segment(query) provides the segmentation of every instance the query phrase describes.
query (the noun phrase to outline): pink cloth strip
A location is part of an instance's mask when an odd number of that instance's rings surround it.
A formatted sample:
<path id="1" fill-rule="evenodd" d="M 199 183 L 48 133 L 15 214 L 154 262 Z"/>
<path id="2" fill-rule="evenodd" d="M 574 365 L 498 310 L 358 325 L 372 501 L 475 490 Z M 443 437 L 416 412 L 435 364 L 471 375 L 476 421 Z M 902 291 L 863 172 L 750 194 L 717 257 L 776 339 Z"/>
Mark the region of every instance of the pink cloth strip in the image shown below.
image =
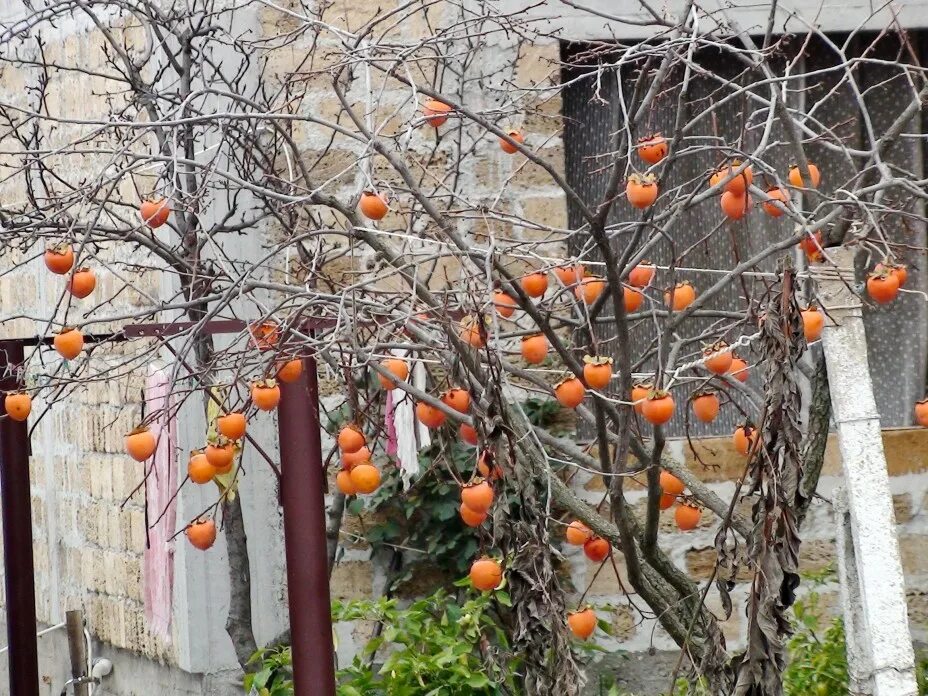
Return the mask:
<path id="1" fill-rule="evenodd" d="M 178 477 L 175 456 L 177 445 L 176 419 L 172 410 L 171 385 L 168 372 L 162 368 L 151 367 L 145 390 L 145 414 L 157 414 L 150 428 L 158 439 L 157 449 L 150 463 L 145 487 L 148 519 L 154 521 L 166 510 L 164 516 L 148 533 L 148 544 L 144 552 L 143 579 L 145 614 L 151 630 L 155 636 L 167 643 L 171 643 L 173 572 L 173 542 L 167 541 L 174 532 L 176 520 L 176 490 Z"/>

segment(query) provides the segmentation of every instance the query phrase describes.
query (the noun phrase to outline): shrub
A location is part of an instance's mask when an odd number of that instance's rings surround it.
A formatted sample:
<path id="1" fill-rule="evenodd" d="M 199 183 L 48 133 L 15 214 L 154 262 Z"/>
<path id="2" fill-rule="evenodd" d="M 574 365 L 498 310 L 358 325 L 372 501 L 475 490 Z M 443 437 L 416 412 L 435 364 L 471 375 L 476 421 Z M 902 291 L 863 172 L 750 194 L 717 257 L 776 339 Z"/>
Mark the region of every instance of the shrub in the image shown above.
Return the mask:
<path id="1" fill-rule="evenodd" d="M 384 696 L 398 694 L 406 696 L 498 696 L 518 694 L 517 681 L 519 662 L 509 651 L 508 641 L 493 610 L 497 603 L 508 605 L 509 599 L 505 592 L 483 593 L 462 603 L 443 589 L 402 609 L 394 598 L 333 604 L 333 621 L 373 621 L 379 624 L 381 631 L 369 640 L 361 654 L 337 674 L 337 696 Z M 251 660 L 261 666 L 257 672 L 246 676 L 244 684 L 246 691 L 257 696 L 292 696 L 293 688 L 289 646 L 259 651 Z"/>

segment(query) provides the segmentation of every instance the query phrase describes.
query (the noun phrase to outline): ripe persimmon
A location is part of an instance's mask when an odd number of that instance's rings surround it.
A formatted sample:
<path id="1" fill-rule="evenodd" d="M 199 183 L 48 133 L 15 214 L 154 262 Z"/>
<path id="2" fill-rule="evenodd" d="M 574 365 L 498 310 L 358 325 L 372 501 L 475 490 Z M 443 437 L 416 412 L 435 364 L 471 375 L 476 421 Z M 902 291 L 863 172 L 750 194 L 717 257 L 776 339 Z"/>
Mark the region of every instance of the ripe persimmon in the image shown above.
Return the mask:
<path id="1" fill-rule="evenodd" d="M 478 478 L 462 487 L 460 492 L 461 502 L 473 511 L 480 513 L 488 511 L 492 505 L 494 498 L 494 493 L 492 488 L 486 480 Z"/>
<path id="2" fill-rule="evenodd" d="M 293 358 L 277 365 L 276 379 L 284 383 L 292 383 L 298 380 L 302 374 L 303 370 L 303 360 L 300 358 Z"/>
<path id="3" fill-rule="evenodd" d="M 337 443 L 341 451 L 345 453 L 351 453 L 356 452 L 366 445 L 366 439 L 362 431 L 357 425 L 350 424 L 341 428 L 337 436 Z"/>
<path id="4" fill-rule="evenodd" d="M 917 423 L 923 427 L 928 427 L 928 397 L 926 399 L 916 402 L 914 409 L 915 419 Z"/>
<path id="5" fill-rule="evenodd" d="M 447 121 L 448 115 L 452 110 L 451 106 L 445 103 L 435 99 L 428 99 L 423 106 L 423 112 L 429 125 L 435 128 L 439 127 Z"/>
<path id="6" fill-rule="evenodd" d="M 267 379 L 254 382 L 251 387 L 251 398 L 256 407 L 264 411 L 270 411 L 276 408 L 280 400 L 281 395 L 279 386 L 275 379 Z"/>
<path id="7" fill-rule="evenodd" d="M 377 221 L 382 219 L 389 212 L 388 201 L 386 194 L 369 191 L 363 191 L 359 200 L 359 211 L 368 219 Z"/>
<path id="8" fill-rule="evenodd" d="M 479 442 L 477 430 L 472 426 L 466 423 L 461 423 L 459 430 L 459 435 L 462 441 L 471 446 L 477 446 Z"/>
<path id="9" fill-rule="evenodd" d="M 155 436 L 147 426 L 140 426 L 133 430 L 124 437 L 124 444 L 127 454 L 137 461 L 143 462 L 150 458 L 154 453 L 157 445 L 157 441 Z"/>
<path id="10" fill-rule="evenodd" d="M 502 580 L 502 568 L 498 562 L 488 557 L 484 556 L 473 563 L 469 573 L 469 578 L 473 587 L 482 591 L 488 591 L 493 590 L 498 587 Z"/>
<path id="11" fill-rule="evenodd" d="M 582 382 L 577 377 L 568 377 L 561 381 L 554 387 L 554 391 L 556 398 L 561 405 L 568 408 L 575 408 L 582 403 L 585 396 L 585 389 Z"/>
<path id="12" fill-rule="evenodd" d="M 690 531 L 698 526 L 701 519 L 701 511 L 699 507 L 687 504 L 681 503 L 676 507 L 675 514 L 675 520 L 678 527 L 681 531 Z"/>
<path id="13" fill-rule="evenodd" d="M 585 267 L 581 264 L 567 264 L 555 267 L 553 271 L 556 276 L 565 287 L 570 287 L 581 281 L 585 274 Z"/>
<path id="14" fill-rule="evenodd" d="M 366 445 L 353 452 L 341 452 L 341 460 L 343 467 L 350 470 L 351 468 L 360 463 L 370 461 L 372 456 L 370 449 Z"/>
<path id="15" fill-rule="evenodd" d="M 517 152 L 519 148 L 500 136 L 499 141 L 500 148 L 507 154 L 513 154 Z M 517 143 L 522 144 L 524 143 L 524 135 L 518 130 L 510 130 L 506 133 L 509 138 Z"/>
<path id="16" fill-rule="evenodd" d="M 433 406 L 425 402 L 419 402 L 416 406 L 416 413 L 418 420 L 431 429 L 436 429 L 442 426 L 446 419 L 445 413 Z"/>
<path id="17" fill-rule="evenodd" d="M 648 395 L 653 388 L 652 384 L 646 383 L 635 383 L 631 390 L 631 400 L 634 404 L 634 409 L 637 413 L 641 414 L 643 404 Z"/>
<path id="18" fill-rule="evenodd" d="M 873 300 L 880 304 L 885 304 L 891 302 L 896 298 L 899 288 L 899 281 L 898 276 L 887 270 L 868 274 L 866 285 L 868 293 Z"/>
<path id="19" fill-rule="evenodd" d="M 478 512 L 470 509 L 469 507 L 462 503 L 459 507 L 459 514 L 463 522 L 470 527 L 479 527 L 486 519 L 489 513 L 485 512 Z"/>
<path id="20" fill-rule="evenodd" d="M 63 275 L 69 272 L 74 264 L 74 255 L 73 250 L 69 244 L 63 242 L 51 247 L 47 248 L 44 254 L 44 262 L 46 266 L 51 272 L 59 275 Z"/>
<path id="21" fill-rule="evenodd" d="M 249 326 L 249 331 L 255 346 L 259 350 L 263 352 L 274 349 L 279 341 L 281 334 L 281 328 L 279 324 L 272 320 L 264 320 L 266 321 L 255 322 Z"/>
<path id="22" fill-rule="evenodd" d="M 778 187 L 774 187 L 767 190 L 767 195 L 771 200 L 764 201 L 762 205 L 765 212 L 772 217 L 777 218 L 781 217 L 785 212 L 786 205 L 790 200 L 790 196 L 788 190 Z"/>
<path id="23" fill-rule="evenodd" d="M 747 165 L 737 176 L 733 176 L 736 171 L 741 168 L 742 163 L 738 160 L 734 160 L 730 163 L 722 166 L 714 172 L 710 178 L 710 186 L 716 186 L 729 177 L 733 177 L 724 185 L 724 191 L 739 197 L 743 196 L 753 182 L 753 171 L 750 165 Z"/>
<path id="24" fill-rule="evenodd" d="M 96 277 L 92 270 L 86 268 L 82 268 L 75 271 L 69 280 L 68 287 L 69 292 L 75 297 L 81 299 L 88 297 L 95 289 L 96 281 Z"/>
<path id="25" fill-rule="evenodd" d="M 521 341 L 521 354 L 524 360 L 530 364 L 539 364 L 543 362 L 547 356 L 549 345 L 547 337 L 540 333 L 523 337 Z"/>
<path id="26" fill-rule="evenodd" d="M 740 454 L 747 456 L 755 446 L 759 436 L 758 430 L 747 424 L 743 424 L 735 429 L 732 440 L 735 448 Z"/>
<path id="27" fill-rule="evenodd" d="M 692 403 L 694 413 L 699 421 L 707 423 L 714 421 L 720 410 L 720 402 L 718 396 L 713 392 L 701 392 L 694 395 Z"/>
<path id="28" fill-rule="evenodd" d="M 623 287 L 623 303 L 626 314 L 632 313 L 638 310 L 641 306 L 644 299 L 644 295 L 639 289 L 632 287 Z"/>
<path id="29" fill-rule="evenodd" d="M 739 175 L 733 177 L 725 186 L 725 192 L 734 194 L 736 196 L 743 197 L 753 182 L 753 171 L 751 165 L 746 165 Z M 735 160 L 731 164 L 725 176 L 733 175 L 742 165 L 741 161 Z"/>
<path id="30" fill-rule="evenodd" d="M 336 486 L 343 495 L 350 496 L 357 494 L 357 490 L 351 478 L 350 471 L 347 469 L 342 469 L 336 476 Z"/>
<path id="31" fill-rule="evenodd" d="M 592 531 L 582 522 L 578 520 L 573 520 L 567 527 L 565 533 L 565 539 L 569 544 L 577 546 L 583 546 L 593 535 Z"/>
<path id="32" fill-rule="evenodd" d="M 162 199 L 144 200 L 140 207 L 140 214 L 143 222 L 147 224 L 149 228 L 155 229 L 165 224 L 170 216 L 171 210 L 169 201 Z"/>
<path id="33" fill-rule="evenodd" d="M 628 283 L 639 288 L 648 286 L 651 282 L 655 275 L 656 267 L 648 262 L 644 261 L 635 266 L 629 274 Z"/>
<path id="34" fill-rule="evenodd" d="M 440 398 L 443 403 L 453 409 L 461 413 L 467 413 L 470 408 L 471 402 L 471 397 L 467 390 L 459 387 L 454 387 L 442 393 Z"/>
<path id="35" fill-rule="evenodd" d="M 386 376 L 378 371 L 377 376 L 382 387 L 386 390 L 391 390 L 395 389 L 397 385 L 397 381 L 407 381 L 409 374 L 409 367 L 407 362 L 399 358 L 388 358 L 381 361 L 380 366 L 390 374 L 393 378 Z"/>
<path id="36" fill-rule="evenodd" d="M 747 362 L 733 353 L 732 362 L 728 374 L 743 383 L 748 381 L 750 374 L 750 370 Z"/>
<path id="37" fill-rule="evenodd" d="M 510 318 L 518 307 L 518 302 L 508 294 L 502 291 L 496 291 L 493 296 L 494 308 L 501 317 L 506 318 Z"/>
<path id="38" fill-rule="evenodd" d="M 246 431 L 247 420 L 244 414 L 240 412 L 230 412 L 217 418 L 216 423 L 216 427 L 218 432 L 225 437 L 231 440 L 237 440 L 242 438 Z"/>
<path id="39" fill-rule="evenodd" d="M 677 496 L 670 494 L 666 493 L 662 493 L 659 502 L 659 510 L 666 510 L 673 506 L 677 499 Z"/>
<path id="40" fill-rule="evenodd" d="M 523 277 L 520 282 L 523 289 L 528 296 L 535 298 L 543 296 L 547 289 L 548 285 L 548 276 L 542 272 L 534 272 Z"/>
<path id="41" fill-rule="evenodd" d="M 658 184 L 653 174 L 642 175 L 636 174 L 632 174 L 628 179 L 626 187 L 626 195 L 629 202 L 633 207 L 640 209 L 645 209 L 652 205 L 657 200 L 659 192 Z"/>
<path id="42" fill-rule="evenodd" d="M 652 165 L 658 163 L 667 155 L 669 146 L 665 138 L 659 132 L 652 135 L 640 138 L 637 144 L 637 152 L 640 158 L 647 163 Z"/>
<path id="43" fill-rule="evenodd" d="M 739 220 L 746 216 L 750 210 L 753 204 L 753 200 L 749 194 L 736 194 L 730 191 L 725 191 L 720 198 L 720 204 L 723 212 L 730 220 Z"/>
<path id="44" fill-rule="evenodd" d="M 211 518 L 207 520 L 198 520 L 190 524 L 185 531 L 185 533 L 191 545 L 200 550 L 206 550 L 213 546 L 216 540 L 217 532 L 215 523 Z"/>
<path id="45" fill-rule="evenodd" d="M 609 386 L 612 378 L 612 368 L 613 360 L 609 357 L 594 357 L 586 355 L 583 360 L 584 362 L 583 375 L 587 386 L 596 389 L 603 389 Z"/>
<path id="46" fill-rule="evenodd" d="M 899 287 L 901 288 L 906 282 L 908 275 L 907 266 L 904 264 L 898 264 L 887 260 L 876 265 L 874 272 L 879 273 L 887 270 L 897 277 Z"/>
<path id="47" fill-rule="evenodd" d="M 486 345 L 484 335 L 481 331 L 480 319 L 470 316 L 461 320 L 460 327 L 460 338 L 474 348 L 482 348 Z"/>
<path id="48" fill-rule="evenodd" d="M 660 425 L 669 421 L 672 417 L 674 413 L 675 405 L 673 398 L 669 393 L 661 391 L 652 391 L 642 405 L 642 415 L 648 422 L 654 425 Z"/>
<path id="49" fill-rule="evenodd" d="M 484 449 L 479 455 L 477 459 L 477 470 L 480 476 L 489 481 L 493 481 L 501 479 L 503 475 L 501 467 L 495 464 L 495 459 L 491 450 Z"/>
<path id="50" fill-rule="evenodd" d="M 30 394 L 23 392 L 11 392 L 6 395 L 4 401 L 4 407 L 6 412 L 12 420 L 21 422 L 26 421 L 31 411 L 32 405 L 32 400 Z"/>
<path id="51" fill-rule="evenodd" d="M 350 476 L 352 484 L 358 493 L 365 494 L 369 494 L 375 491 L 379 487 L 381 479 L 380 471 L 374 465 L 369 462 L 363 462 L 353 466 L 350 470 Z"/>
<path id="52" fill-rule="evenodd" d="M 715 344 L 704 349 L 703 354 L 705 367 L 711 372 L 717 375 L 721 375 L 727 373 L 731 366 L 733 360 L 733 356 L 731 351 L 726 343 L 720 341 Z"/>
<path id="53" fill-rule="evenodd" d="M 593 610 L 588 607 L 584 609 L 569 613 L 567 619 L 568 625 L 573 635 L 582 640 L 588 639 L 595 631 L 597 624 L 597 619 Z"/>
<path id="54" fill-rule="evenodd" d="M 606 286 L 606 280 L 597 276 L 586 276 L 580 282 L 580 284 L 575 287 L 574 292 L 578 300 L 582 300 L 586 305 L 592 305 L 600 297 Z"/>
<path id="55" fill-rule="evenodd" d="M 789 167 L 788 177 L 790 184 L 798 188 L 811 188 L 815 189 L 819 186 L 821 178 L 820 172 L 816 164 L 808 163 L 808 174 L 811 180 L 811 186 L 807 186 L 799 166 L 794 164 Z"/>
<path id="56" fill-rule="evenodd" d="M 606 559 L 609 555 L 611 551 L 611 546 L 607 540 L 597 536 L 593 536 L 584 543 L 583 547 L 584 553 L 588 559 L 594 562 L 600 562 Z"/>
<path id="57" fill-rule="evenodd" d="M 572 611 L 567 616 L 567 624 L 570 628 L 570 632 L 581 640 L 585 640 L 591 636 L 596 630 L 596 614 L 588 607 L 577 611 Z"/>
<path id="58" fill-rule="evenodd" d="M 811 343 L 818 340 L 821 336 L 824 324 L 824 315 L 817 307 L 809 307 L 801 311 L 804 335 L 807 342 Z"/>
<path id="59" fill-rule="evenodd" d="M 213 480 L 217 472 L 215 467 L 208 461 L 204 453 L 200 452 L 192 452 L 188 462 L 188 476 L 193 483 L 202 485 L 208 483 Z"/>
<path id="60" fill-rule="evenodd" d="M 682 481 L 671 473 L 665 470 L 660 470 L 660 486 L 663 492 L 672 495 L 680 495 L 684 492 L 685 486 Z"/>
<path id="61" fill-rule="evenodd" d="M 61 332 L 56 335 L 53 340 L 53 344 L 56 351 L 64 358 L 70 360 L 76 358 L 80 353 L 83 348 L 84 342 L 82 333 L 77 328 L 64 328 Z"/>
<path id="62" fill-rule="evenodd" d="M 683 281 L 678 283 L 672 288 L 665 291 L 664 296 L 665 304 L 670 307 L 675 311 L 682 311 L 691 304 L 695 299 L 696 295 L 694 287 L 687 281 Z"/>
<path id="63" fill-rule="evenodd" d="M 799 243 L 800 248 L 801 248 L 810 262 L 821 262 L 824 258 L 822 247 L 823 239 L 820 231 L 810 235 L 805 235 Z"/>
<path id="64" fill-rule="evenodd" d="M 235 457 L 235 447 L 233 441 L 221 437 L 217 441 L 208 443 L 205 449 L 204 454 L 208 462 L 220 473 L 226 473 L 230 471 Z"/>

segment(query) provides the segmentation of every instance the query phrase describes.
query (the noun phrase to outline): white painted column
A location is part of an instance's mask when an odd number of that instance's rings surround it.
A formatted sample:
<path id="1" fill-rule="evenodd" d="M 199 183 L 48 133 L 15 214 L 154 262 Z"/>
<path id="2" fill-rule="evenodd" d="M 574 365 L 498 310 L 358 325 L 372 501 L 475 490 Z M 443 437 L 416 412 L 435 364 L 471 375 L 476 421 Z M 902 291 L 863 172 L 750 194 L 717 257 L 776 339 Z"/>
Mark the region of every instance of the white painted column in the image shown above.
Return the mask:
<path id="1" fill-rule="evenodd" d="M 819 281 L 819 295 L 827 314 L 823 338 L 834 420 L 836 424 L 846 490 L 846 516 L 841 511 L 843 500 L 838 501 L 838 521 L 839 561 L 844 564 L 840 571 L 845 618 L 849 640 L 848 657 L 858 694 L 878 696 L 917 696 L 914 656 L 908 624 L 904 582 L 879 418 L 874 398 L 868 363 L 867 346 L 860 299 L 853 290 L 853 250 L 841 248 L 828 250 L 829 256 L 842 271 L 840 277 L 825 270 Z"/>
<path id="2" fill-rule="evenodd" d="M 866 632 L 863 607 L 860 592 L 860 584 L 857 571 L 851 520 L 846 489 L 841 485 L 834 490 L 832 497 L 836 530 L 837 568 L 844 619 L 849 678 L 849 696 L 872 696 L 872 659 Z"/>

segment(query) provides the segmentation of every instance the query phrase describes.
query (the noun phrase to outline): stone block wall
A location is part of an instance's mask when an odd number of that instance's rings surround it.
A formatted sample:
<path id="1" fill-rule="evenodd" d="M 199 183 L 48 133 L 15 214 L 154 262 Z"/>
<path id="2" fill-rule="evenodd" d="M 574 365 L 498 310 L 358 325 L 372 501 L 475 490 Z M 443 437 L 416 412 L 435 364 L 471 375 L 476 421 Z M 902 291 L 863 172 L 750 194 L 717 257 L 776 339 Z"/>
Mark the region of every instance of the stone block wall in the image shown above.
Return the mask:
<path id="1" fill-rule="evenodd" d="M 228 593 L 228 567 L 222 534 L 209 554 L 190 553 L 182 536 L 172 545 L 175 577 L 172 635 L 156 638 L 145 615 L 143 566 L 146 547 L 145 467 L 125 455 L 123 437 L 142 420 L 144 382 L 153 361 L 169 364 L 170 355 L 153 353 L 149 340 L 89 347 L 77 360 L 66 363 L 47 347 L 28 356 L 27 386 L 49 385 L 33 403 L 30 471 L 38 628 L 59 625 L 68 609 L 83 608 L 95 644 L 94 654 L 114 660 L 116 674 L 98 694 L 241 694 L 240 672 L 224 627 Z M 97 288 L 89 298 L 77 304 L 65 292 L 65 278 L 48 273 L 42 261 L 43 240 L 28 249 L 4 248 L 0 261 L 0 339 L 49 335 L 62 323 L 84 323 L 89 308 L 94 308 L 90 331 L 101 334 L 121 329 L 126 316 L 146 311 L 176 281 L 136 244 L 108 244 L 94 250 Z M 281 526 L 274 480 L 266 466 L 247 452 L 243 463 L 250 471 L 241 484 L 246 530 L 258 553 L 253 559 L 255 631 L 259 641 L 267 641 L 284 629 L 286 612 Z M 80 66 L 85 74 L 49 72 L 47 107 L 54 118 L 92 120 L 109 113 L 108 82 L 99 76 L 109 69 L 100 32 L 86 16 L 76 12 L 74 21 L 43 28 L 44 56 L 51 63 Z M 49 693 L 60 693 L 68 676 L 67 647 L 59 630 L 40 641 L 40 673 Z M 38 70 L 5 67 L 0 78 L 0 94 L 5 102 L 31 108 L 29 89 L 39 83 Z M 186 452 L 201 445 L 206 432 L 201 405 L 182 413 L 176 463 L 181 481 L 186 473 Z M 178 496 L 177 522 L 180 526 L 218 497 L 216 491 L 193 490 L 189 483 Z M 50 163 L 65 175 L 94 177 L 104 159 L 93 155 L 61 156 Z M 138 24 L 113 10 L 101 14 L 112 32 L 129 46 L 138 48 Z M 58 147 L 92 127 L 69 123 L 49 128 L 43 146 Z M 4 178 L 0 191 L 4 206 L 17 207 L 27 198 L 22 176 Z M 273 422 L 256 424 L 253 432 L 272 455 L 276 452 Z M 148 190 L 154 178 L 143 173 L 134 177 L 139 189 L 119 191 L 126 201 L 135 201 Z M 21 2 L 3 2 L 0 6 L 4 19 L 23 14 Z M 0 162 L 5 176 L 22 161 L 6 155 Z M 78 203 L 67 212 L 79 218 L 85 212 Z M 261 239 L 254 239 L 249 254 L 261 250 Z M 0 694 L 7 694 L 5 676 L 0 675 Z M 34 44 L 15 46 L 27 56 Z M 16 143 L 4 138 L 7 151 Z M 71 377 L 92 376 L 81 383 Z M 0 668 L 5 673 L 5 652 Z"/>

